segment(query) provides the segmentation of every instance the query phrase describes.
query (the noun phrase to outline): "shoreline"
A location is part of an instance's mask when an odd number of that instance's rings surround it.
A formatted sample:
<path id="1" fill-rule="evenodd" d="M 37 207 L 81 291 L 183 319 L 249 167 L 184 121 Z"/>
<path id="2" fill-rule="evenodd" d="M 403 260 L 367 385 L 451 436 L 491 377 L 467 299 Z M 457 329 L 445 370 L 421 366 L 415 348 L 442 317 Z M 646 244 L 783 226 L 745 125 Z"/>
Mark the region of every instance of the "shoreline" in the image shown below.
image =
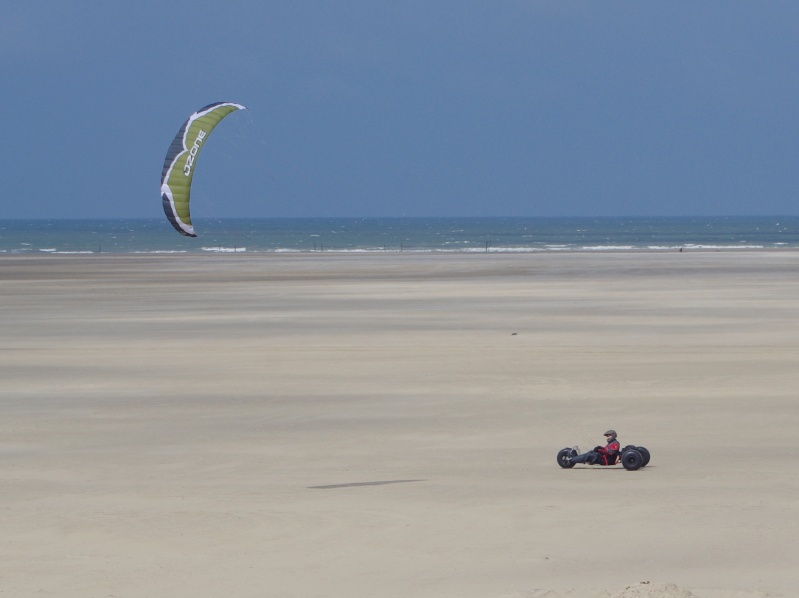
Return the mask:
<path id="1" fill-rule="evenodd" d="M 577 253 L 581 254 L 652 253 L 709 253 L 784 252 L 799 251 L 799 246 L 772 247 L 760 246 L 700 246 L 685 245 L 665 247 L 640 247 L 632 246 L 624 247 L 608 246 L 573 248 L 532 248 L 524 247 L 514 248 L 430 249 L 363 248 L 353 249 L 334 249 L 314 250 L 294 249 L 254 250 L 248 251 L 246 247 L 216 248 L 205 248 L 198 250 L 162 250 L 118 252 L 110 251 L 62 251 L 45 249 L 18 251 L 0 250 L 0 257 L 32 256 L 125 255 L 192 255 L 196 256 L 213 255 L 309 255 L 319 256 L 329 254 L 359 255 L 404 254 L 412 255 L 425 254 L 441 255 L 522 254 L 566 254 Z"/>

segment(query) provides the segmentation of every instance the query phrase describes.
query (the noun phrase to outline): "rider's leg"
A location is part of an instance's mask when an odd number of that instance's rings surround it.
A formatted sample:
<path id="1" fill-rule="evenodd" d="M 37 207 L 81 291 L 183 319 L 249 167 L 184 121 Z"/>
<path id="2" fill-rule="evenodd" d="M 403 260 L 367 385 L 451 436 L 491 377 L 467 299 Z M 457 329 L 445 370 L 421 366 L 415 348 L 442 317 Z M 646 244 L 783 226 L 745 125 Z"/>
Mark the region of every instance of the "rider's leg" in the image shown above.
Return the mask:
<path id="1" fill-rule="evenodd" d="M 594 464 L 598 460 L 599 454 L 595 451 L 589 451 L 589 452 L 576 456 L 571 459 L 572 463 L 581 463 Z"/>

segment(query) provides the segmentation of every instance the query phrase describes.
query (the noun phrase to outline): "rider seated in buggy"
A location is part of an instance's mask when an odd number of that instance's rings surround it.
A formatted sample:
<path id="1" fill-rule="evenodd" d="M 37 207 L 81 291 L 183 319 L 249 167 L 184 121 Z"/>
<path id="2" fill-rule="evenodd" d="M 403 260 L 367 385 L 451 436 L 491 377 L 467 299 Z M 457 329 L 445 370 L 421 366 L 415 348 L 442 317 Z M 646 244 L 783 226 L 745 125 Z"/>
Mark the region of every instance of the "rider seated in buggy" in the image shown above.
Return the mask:
<path id="1" fill-rule="evenodd" d="M 613 465 L 617 463 L 620 455 L 621 447 L 615 431 L 611 429 L 604 434 L 608 443 L 604 446 L 597 446 L 591 451 L 578 455 L 573 455 L 570 460 L 572 464 L 580 463 L 584 463 L 592 465 Z"/>

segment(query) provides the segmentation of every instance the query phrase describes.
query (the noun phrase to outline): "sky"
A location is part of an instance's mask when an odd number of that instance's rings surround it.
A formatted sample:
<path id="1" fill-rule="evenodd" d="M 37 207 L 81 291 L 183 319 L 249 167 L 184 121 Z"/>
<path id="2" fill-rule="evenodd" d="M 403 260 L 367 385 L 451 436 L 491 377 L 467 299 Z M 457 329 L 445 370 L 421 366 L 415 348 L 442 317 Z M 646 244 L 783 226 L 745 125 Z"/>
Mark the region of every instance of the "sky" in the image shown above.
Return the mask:
<path id="1" fill-rule="evenodd" d="M 0 86 L 4 108 L 0 116 L 0 218 L 163 218 L 159 188 L 164 156 L 177 130 L 191 113 L 212 102 L 233 100 L 249 108 L 228 116 L 211 135 L 197 163 L 192 190 L 192 211 L 220 217 L 659 216 L 799 215 L 799 4 L 793 0 L 763 2 L 730 0 L 606 1 L 341 0 L 113 1 L 1 0 L 0 5 Z"/>

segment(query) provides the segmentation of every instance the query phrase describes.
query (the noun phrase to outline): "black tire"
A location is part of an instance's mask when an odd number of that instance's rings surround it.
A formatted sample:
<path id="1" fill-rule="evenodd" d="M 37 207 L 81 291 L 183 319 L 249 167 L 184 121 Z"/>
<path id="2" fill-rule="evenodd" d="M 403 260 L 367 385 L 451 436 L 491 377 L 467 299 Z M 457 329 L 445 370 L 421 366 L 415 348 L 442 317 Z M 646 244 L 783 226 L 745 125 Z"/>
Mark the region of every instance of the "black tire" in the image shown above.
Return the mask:
<path id="1" fill-rule="evenodd" d="M 621 462 L 624 468 L 629 471 L 634 471 L 642 467 L 643 462 L 643 458 L 640 452 L 636 449 L 632 449 L 624 452 L 621 457 Z"/>
<path id="2" fill-rule="evenodd" d="M 572 468 L 575 464 L 567 457 L 571 457 L 574 449 L 568 448 L 564 448 L 558 452 L 557 457 L 557 461 L 561 468 Z"/>
<path id="3" fill-rule="evenodd" d="M 642 455 L 643 461 L 641 467 L 643 467 L 647 466 L 650 460 L 650 454 L 648 450 L 644 447 L 639 446 L 635 449 Z"/>

